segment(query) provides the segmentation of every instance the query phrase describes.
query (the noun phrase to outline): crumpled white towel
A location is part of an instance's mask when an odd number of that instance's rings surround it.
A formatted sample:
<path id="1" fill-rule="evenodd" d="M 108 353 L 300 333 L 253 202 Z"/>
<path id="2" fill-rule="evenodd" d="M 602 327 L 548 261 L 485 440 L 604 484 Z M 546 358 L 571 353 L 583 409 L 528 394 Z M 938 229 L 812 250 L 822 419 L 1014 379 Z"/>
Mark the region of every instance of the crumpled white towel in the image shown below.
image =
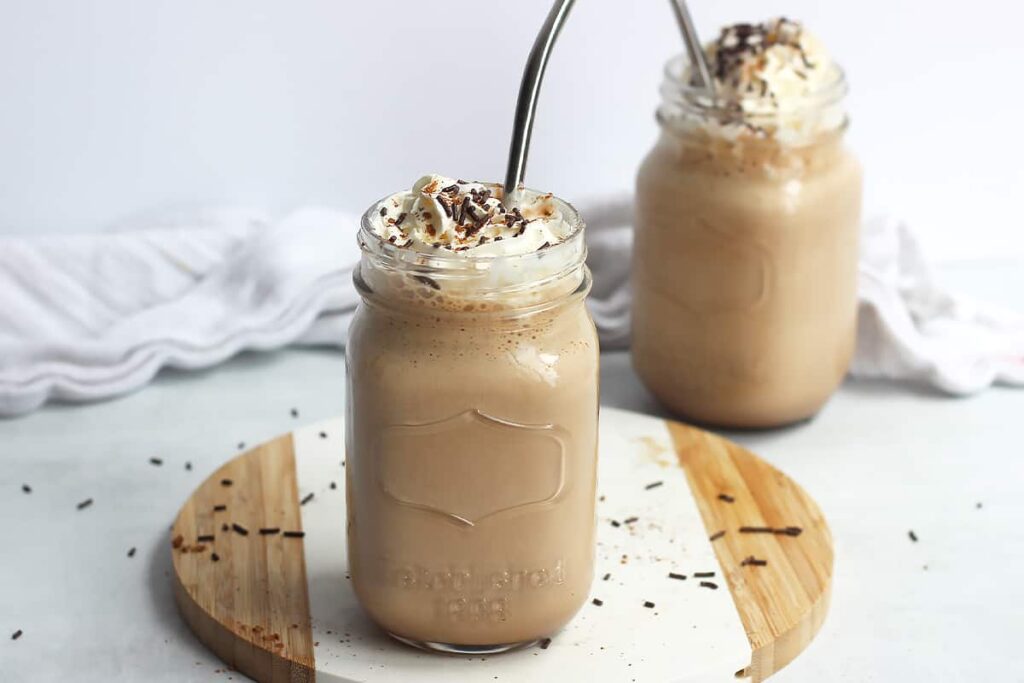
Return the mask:
<path id="1" fill-rule="evenodd" d="M 88 401 L 124 394 L 145 385 L 163 366 L 190 369 L 214 365 L 245 349 L 270 349 L 293 343 L 343 346 L 357 298 L 350 276 L 359 255 L 355 241 L 357 216 L 329 209 L 309 207 L 274 222 L 255 212 L 234 209 L 211 211 L 187 218 L 173 215 L 143 229 L 96 235 L 46 238 L 0 238 L 0 416 L 27 413 L 49 400 Z M 878 221 L 867 224 L 861 258 L 861 317 L 854 374 L 921 380 L 953 394 L 972 393 L 994 382 L 1024 385 L 1024 317 L 950 296 L 935 284 L 909 231 L 897 222 Z M 629 345 L 629 265 L 632 240 L 630 200 L 624 196 L 579 206 L 588 223 L 589 262 L 595 278 L 590 304 L 605 350 Z"/>

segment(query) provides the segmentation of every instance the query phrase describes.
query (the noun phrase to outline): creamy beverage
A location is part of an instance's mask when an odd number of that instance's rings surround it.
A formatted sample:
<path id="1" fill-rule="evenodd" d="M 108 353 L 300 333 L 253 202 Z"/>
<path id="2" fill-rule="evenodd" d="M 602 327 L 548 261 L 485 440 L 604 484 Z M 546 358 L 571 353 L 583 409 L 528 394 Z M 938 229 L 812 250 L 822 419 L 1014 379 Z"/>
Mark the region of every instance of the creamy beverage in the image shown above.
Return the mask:
<path id="1" fill-rule="evenodd" d="M 668 63 L 659 118 L 663 131 L 638 173 L 633 283 L 633 363 L 644 383 L 669 409 L 696 421 L 734 427 L 766 427 L 798 421 L 814 414 L 839 384 L 852 356 L 856 322 L 856 276 L 861 196 L 861 169 L 842 142 L 846 119 L 841 102 L 846 90 L 843 74 L 818 41 L 795 22 L 779 19 L 762 24 L 729 26 L 705 49 L 718 96 L 713 103 L 691 82 L 690 69 L 682 59 Z"/>
<path id="2" fill-rule="evenodd" d="M 590 285 L 581 220 L 572 207 L 552 196 L 525 190 L 515 209 L 505 210 L 500 186 L 427 176 L 412 188 L 378 202 L 365 214 L 359 239 L 364 255 L 354 279 L 364 300 L 351 327 L 348 349 L 347 481 L 349 558 L 354 590 L 369 616 L 395 637 L 418 646 L 454 652 L 496 652 L 553 634 L 571 619 L 587 596 L 593 572 L 598 394 L 598 341 L 584 301 Z"/>

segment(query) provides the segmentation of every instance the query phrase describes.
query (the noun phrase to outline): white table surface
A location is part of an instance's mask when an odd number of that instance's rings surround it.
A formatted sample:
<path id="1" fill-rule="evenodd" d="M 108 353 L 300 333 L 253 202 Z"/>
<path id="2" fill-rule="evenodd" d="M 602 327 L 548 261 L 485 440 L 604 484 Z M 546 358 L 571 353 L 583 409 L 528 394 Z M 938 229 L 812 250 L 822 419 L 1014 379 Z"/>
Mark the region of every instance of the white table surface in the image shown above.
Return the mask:
<path id="1" fill-rule="evenodd" d="M 281 353 L 242 356 L 220 367 L 201 373 L 164 372 L 148 389 L 124 399 L 82 407 L 51 406 L 23 419 L 0 421 L 0 513 L 4 539 L 0 546 L 0 681 L 220 681 L 245 677 L 229 671 L 193 637 L 178 617 L 170 592 L 167 528 L 188 493 L 241 443 L 254 444 L 302 424 L 342 413 L 344 366 L 340 352 L 292 349 Z M 848 380 L 823 412 L 811 423 L 778 431 L 728 434 L 789 473 L 818 500 L 830 523 L 838 550 L 832 607 L 821 634 L 802 656 L 772 680 L 781 681 L 971 681 L 1024 680 L 1024 581 L 1024 391 L 996 388 L 968 399 L 952 399 L 920 389 L 883 382 Z M 1024 308 L 1024 265 L 1004 262 L 944 268 L 945 279 L 963 291 Z M 633 375 L 625 352 L 602 356 L 603 404 L 656 414 L 660 412 Z M 76 502 L 91 497 L 96 501 L 88 510 L 76 511 Z M 25 632 L 18 641 L 9 638 L 17 628 Z M 149 464 L 149 457 L 163 458 L 163 466 Z M 125 557 L 131 546 L 139 548 L 134 558 Z M 908 540 L 912 528 L 920 542 Z"/>

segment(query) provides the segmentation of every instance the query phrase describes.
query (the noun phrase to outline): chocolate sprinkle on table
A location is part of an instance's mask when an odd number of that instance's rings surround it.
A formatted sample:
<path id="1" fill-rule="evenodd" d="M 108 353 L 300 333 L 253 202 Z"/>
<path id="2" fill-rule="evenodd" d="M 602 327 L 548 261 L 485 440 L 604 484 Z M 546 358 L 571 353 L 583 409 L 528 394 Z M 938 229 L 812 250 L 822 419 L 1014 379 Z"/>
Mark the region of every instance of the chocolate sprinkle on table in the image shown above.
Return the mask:
<path id="1" fill-rule="evenodd" d="M 719 500 L 729 503 L 735 502 L 735 498 L 729 494 L 721 493 L 717 496 Z"/>
<path id="2" fill-rule="evenodd" d="M 299 412 L 297 408 L 291 408 L 290 412 L 291 416 L 291 417 L 295 418 L 299 417 Z"/>
<path id="3" fill-rule="evenodd" d="M 150 464 L 151 464 L 155 466 L 160 466 L 163 464 L 163 460 L 159 458 L 155 457 L 150 457 L 149 460 Z"/>
<path id="4" fill-rule="evenodd" d="M 248 535 L 248 530 L 244 527 L 237 523 L 232 523 L 231 527 L 233 530 L 241 535 Z"/>
<path id="5" fill-rule="evenodd" d="M 301 499 L 300 504 L 300 505 L 304 505 L 310 502 L 314 498 L 314 494 L 315 493 L 311 492 Z"/>
<path id="6" fill-rule="evenodd" d="M 713 590 L 717 590 L 718 586 L 716 583 L 708 581 L 701 581 L 699 585 L 702 587 L 708 588 Z"/>
<path id="7" fill-rule="evenodd" d="M 218 504 L 213 507 L 214 512 L 215 511 L 225 511 L 228 507 L 224 504 Z"/>
<path id="8" fill-rule="evenodd" d="M 713 542 L 721 538 L 726 534 L 726 530 L 720 530 L 709 537 L 709 541 Z"/>
<path id="9" fill-rule="evenodd" d="M 192 469 L 192 464 L 190 461 L 186 461 L 184 467 L 186 471 L 191 471 Z"/>
<path id="10" fill-rule="evenodd" d="M 327 433 L 322 431 L 320 432 L 319 433 L 319 438 L 324 439 L 328 438 L 327 437 Z"/>
<path id="11" fill-rule="evenodd" d="M 659 487 L 663 485 L 663 481 L 657 481 L 646 485 L 644 490 L 650 490 Z"/>
<path id="12" fill-rule="evenodd" d="M 29 494 L 32 492 L 32 488 L 27 484 L 23 484 L 21 488 L 21 489 L 24 493 Z"/>
<path id="13" fill-rule="evenodd" d="M 131 547 L 127 552 L 127 556 L 128 558 L 132 558 L 134 557 L 136 553 L 136 549 L 135 547 Z"/>
<path id="14" fill-rule="evenodd" d="M 686 576 L 687 575 L 673 572 L 668 572 L 668 578 L 678 580 L 686 580 Z"/>
<path id="15" fill-rule="evenodd" d="M 82 501 L 77 504 L 77 509 L 80 510 L 87 508 L 93 504 L 93 498 L 89 498 Z"/>
<path id="16" fill-rule="evenodd" d="M 206 534 L 197 536 L 197 543 L 210 542 L 214 542 L 215 538 L 213 534 Z"/>
<path id="17" fill-rule="evenodd" d="M 623 522 L 625 524 L 632 524 L 640 520 L 639 519 L 639 518 L 635 516 L 624 519 Z"/>
<path id="18" fill-rule="evenodd" d="M 260 528 L 258 532 L 262 535 L 272 535 L 280 533 L 280 528 L 276 527 L 272 528 Z"/>
<path id="19" fill-rule="evenodd" d="M 545 638 L 540 641 L 539 645 L 542 650 L 547 650 L 550 645 L 552 641 L 551 638 Z"/>
<path id="20" fill-rule="evenodd" d="M 592 599 L 592 604 L 596 606 L 601 606 L 604 604 L 602 600 L 597 598 Z"/>
<path id="21" fill-rule="evenodd" d="M 616 520 L 611 520 L 610 525 L 616 528 L 621 527 L 621 523 Z"/>
<path id="22" fill-rule="evenodd" d="M 225 478 L 220 481 L 220 484 L 225 487 L 229 487 L 233 485 L 233 481 L 231 479 Z"/>
<path id="23" fill-rule="evenodd" d="M 650 601 L 645 601 L 642 605 L 646 608 L 653 608 L 655 607 L 655 603 Z"/>
<path id="24" fill-rule="evenodd" d="M 331 490 L 335 490 L 337 487 L 337 486 L 336 482 L 332 481 L 331 483 L 330 481 L 329 487 Z"/>
<path id="25" fill-rule="evenodd" d="M 913 542 L 917 542 L 918 538 L 914 531 L 910 530 L 908 533 L 909 539 Z"/>
<path id="26" fill-rule="evenodd" d="M 246 445 L 245 442 L 239 442 L 237 446 L 237 449 L 240 450 L 244 449 Z"/>
<path id="27" fill-rule="evenodd" d="M 696 578 L 710 578 L 715 576 L 715 572 L 696 572 L 692 575 Z"/>
<path id="28" fill-rule="evenodd" d="M 23 630 L 19 629 L 13 633 L 11 637 L 12 640 L 18 640 L 23 634 Z"/>
<path id="29" fill-rule="evenodd" d="M 302 538 L 306 535 L 304 531 L 284 531 L 282 534 L 283 537 L 294 538 Z"/>

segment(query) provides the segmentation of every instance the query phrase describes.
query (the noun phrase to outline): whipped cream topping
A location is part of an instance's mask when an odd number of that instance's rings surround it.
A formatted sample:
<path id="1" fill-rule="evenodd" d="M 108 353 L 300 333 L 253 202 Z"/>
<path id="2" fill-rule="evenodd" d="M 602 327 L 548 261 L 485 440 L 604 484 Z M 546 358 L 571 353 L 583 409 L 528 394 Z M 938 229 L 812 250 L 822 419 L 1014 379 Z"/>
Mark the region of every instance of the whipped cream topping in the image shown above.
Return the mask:
<path id="1" fill-rule="evenodd" d="M 502 204 L 503 188 L 498 184 L 463 181 L 432 174 L 420 178 L 410 191 L 399 192 L 382 201 L 376 214 L 370 217 L 372 230 L 381 239 L 400 247 L 422 252 L 445 250 L 470 257 L 503 256 L 535 252 L 565 241 L 576 227 L 565 219 L 552 195 L 523 190 L 515 208 L 507 210 Z"/>
<path id="2" fill-rule="evenodd" d="M 734 113 L 711 123 L 711 131 L 730 137 L 752 134 L 761 137 L 774 137 L 782 141 L 802 142 L 822 131 L 834 129 L 842 124 L 846 114 L 838 104 L 844 91 L 842 73 L 820 40 L 804 29 L 801 23 L 784 18 L 776 18 L 757 24 L 741 23 L 724 27 L 716 40 L 707 44 L 704 49 L 715 86 L 716 98 L 726 113 Z M 693 69 L 689 67 L 683 75 L 685 82 L 695 85 Z"/>

